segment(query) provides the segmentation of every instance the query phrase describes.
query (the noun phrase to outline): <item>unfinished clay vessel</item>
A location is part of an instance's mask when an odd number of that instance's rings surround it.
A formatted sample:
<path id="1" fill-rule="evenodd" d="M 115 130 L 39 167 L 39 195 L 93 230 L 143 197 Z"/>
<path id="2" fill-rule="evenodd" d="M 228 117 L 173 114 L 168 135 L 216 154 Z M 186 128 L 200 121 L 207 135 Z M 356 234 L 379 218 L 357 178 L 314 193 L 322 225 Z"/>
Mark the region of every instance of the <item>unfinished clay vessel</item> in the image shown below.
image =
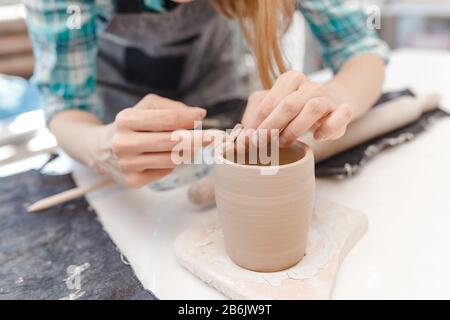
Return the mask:
<path id="1" fill-rule="evenodd" d="M 261 174 L 261 166 L 240 164 L 224 159 L 223 155 L 219 155 L 223 163 L 215 165 L 214 174 L 216 200 L 228 255 L 238 265 L 247 269 L 259 272 L 272 272 L 284 270 L 296 264 L 304 257 L 306 246 L 309 226 L 314 206 L 315 183 L 314 168 L 314 158 L 311 149 L 303 143 L 297 142 L 289 148 L 280 150 L 280 165 L 276 167 L 276 174 L 270 175 Z"/>

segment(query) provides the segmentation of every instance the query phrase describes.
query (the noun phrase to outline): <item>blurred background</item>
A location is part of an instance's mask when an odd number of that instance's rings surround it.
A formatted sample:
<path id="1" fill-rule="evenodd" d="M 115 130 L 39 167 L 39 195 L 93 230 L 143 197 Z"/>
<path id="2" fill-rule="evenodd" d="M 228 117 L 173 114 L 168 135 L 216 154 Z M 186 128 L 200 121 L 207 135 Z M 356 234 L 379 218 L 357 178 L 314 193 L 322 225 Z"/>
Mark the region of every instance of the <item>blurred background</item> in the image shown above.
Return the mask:
<path id="1" fill-rule="evenodd" d="M 52 151 L 56 149 L 56 141 L 46 129 L 42 111 L 42 103 L 36 90 L 28 81 L 33 73 L 34 61 L 31 44 L 27 32 L 24 9 L 19 0 L 0 0 L 0 177 L 1 173 L 1 166 L 7 164 Z M 450 50 L 450 0 L 360 0 L 369 15 L 381 14 L 381 27 L 378 31 L 380 35 L 393 49 L 406 48 L 426 48 L 440 50 Z M 293 69 L 302 70 L 308 74 L 321 70 L 323 66 L 316 42 L 305 25 L 302 16 L 298 13 L 291 28 L 283 40 L 287 57 Z M 252 74 L 253 62 L 247 50 L 242 46 L 243 67 L 242 71 L 243 77 L 247 77 L 250 89 L 257 85 L 248 75 Z"/>

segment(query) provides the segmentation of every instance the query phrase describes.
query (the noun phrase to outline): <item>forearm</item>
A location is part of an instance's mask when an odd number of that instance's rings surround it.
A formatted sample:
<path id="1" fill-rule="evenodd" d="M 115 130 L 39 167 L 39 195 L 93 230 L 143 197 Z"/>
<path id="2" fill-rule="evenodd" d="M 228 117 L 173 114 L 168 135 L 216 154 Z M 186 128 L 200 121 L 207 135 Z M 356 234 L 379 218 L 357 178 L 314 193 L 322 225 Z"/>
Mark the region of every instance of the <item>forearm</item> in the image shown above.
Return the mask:
<path id="1" fill-rule="evenodd" d="M 353 109 L 353 120 L 358 118 L 367 113 L 380 96 L 382 91 L 382 87 L 384 79 L 384 62 L 379 56 L 372 54 L 362 54 L 352 58 L 344 64 L 340 70 L 325 86 L 330 95 L 337 101 L 350 105 Z"/>
<path id="2" fill-rule="evenodd" d="M 102 146 L 106 142 L 107 138 L 108 126 L 102 125 L 100 120 L 94 114 L 79 110 L 69 110 L 56 113 L 49 124 L 50 131 L 55 135 L 59 145 L 65 152 L 78 161 L 92 168 L 95 168 L 98 152 L 98 146 Z"/>

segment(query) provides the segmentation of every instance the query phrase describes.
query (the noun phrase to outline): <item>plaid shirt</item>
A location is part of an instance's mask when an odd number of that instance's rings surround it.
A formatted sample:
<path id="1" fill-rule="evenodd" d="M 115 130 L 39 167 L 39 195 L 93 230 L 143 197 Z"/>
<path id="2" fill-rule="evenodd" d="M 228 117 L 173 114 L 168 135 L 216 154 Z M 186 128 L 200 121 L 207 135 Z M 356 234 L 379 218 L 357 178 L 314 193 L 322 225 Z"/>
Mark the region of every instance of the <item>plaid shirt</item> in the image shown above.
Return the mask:
<path id="1" fill-rule="evenodd" d="M 78 109 L 92 112 L 101 118 L 103 114 L 103 109 L 96 96 L 96 74 L 97 32 L 101 32 L 98 28 L 95 21 L 98 13 L 109 20 L 114 12 L 114 0 L 82 0 L 74 2 L 69 0 L 24 0 L 27 11 L 27 20 L 34 48 L 37 63 L 33 78 L 44 98 L 46 106 L 46 114 L 48 118 L 58 111 L 70 109 Z M 369 29 L 366 24 L 367 17 L 362 10 L 358 0 L 300 0 L 298 7 L 306 19 L 313 33 L 320 43 L 322 55 L 325 64 L 335 72 L 349 59 L 357 54 L 364 53 L 376 53 L 387 61 L 388 51 L 386 44 L 379 39 L 374 31 Z M 76 3 L 81 9 L 81 28 L 67 28 L 70 15 L 70 6 Z M 145 4 L 152 10 L 163 11 L 162 0 L 145 0 Z"/>

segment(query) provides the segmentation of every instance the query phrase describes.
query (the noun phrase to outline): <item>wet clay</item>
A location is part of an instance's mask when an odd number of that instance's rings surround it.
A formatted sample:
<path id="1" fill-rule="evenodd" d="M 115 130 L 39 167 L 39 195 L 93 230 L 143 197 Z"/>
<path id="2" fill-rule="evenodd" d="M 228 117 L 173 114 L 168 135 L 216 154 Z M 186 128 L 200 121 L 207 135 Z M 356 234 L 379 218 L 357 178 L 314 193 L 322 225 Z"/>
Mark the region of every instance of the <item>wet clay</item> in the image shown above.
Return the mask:
<path id="1" fill-rule="evenodd" d="M 260 166 L 241 164 L 226 160 L 221 164 L 216 164 L 214 171 L 216 200 L 228 255 L 237 265 L 250 270 L 261 272 L 274 272 L 286 269 L 298 263 L 304 256 L 309 226 L 314 204 L 315 181 L 314 172 L 314 157 L 309 147 L 302 143 L 296 141 L 290 148 L 280 151 L 280 163 L 273 175 L 261 175 Z"/>
<path id="2" fill-rule="evenodd" d="M 276 165 L 285 165 L 293 163 L 302 159 L 305 155 L 305 150 L 302 148 L 292 147 L 294 148 L 290 148 L 278 149 L 277 155 L 273 154 L 276 158 Z M 227 160 L 234 162 L 234 163 L 251 166 L 270 166 L 272 163 L 266 163 L 267 161 L 262 160 L 259 152 L 256 152 L 253 158 L 251 158 L 248 152 L 247 152 L 239 157 L 239 153 L 238 153 L 235 148 L 233 154 L 229 153 L 229 156 L 226 156 Z M 270 144 L 267 148 L 267 157 L 272 157 L 272 147 Z M 275 158 L 273 159 L 275 162 Z"/>

